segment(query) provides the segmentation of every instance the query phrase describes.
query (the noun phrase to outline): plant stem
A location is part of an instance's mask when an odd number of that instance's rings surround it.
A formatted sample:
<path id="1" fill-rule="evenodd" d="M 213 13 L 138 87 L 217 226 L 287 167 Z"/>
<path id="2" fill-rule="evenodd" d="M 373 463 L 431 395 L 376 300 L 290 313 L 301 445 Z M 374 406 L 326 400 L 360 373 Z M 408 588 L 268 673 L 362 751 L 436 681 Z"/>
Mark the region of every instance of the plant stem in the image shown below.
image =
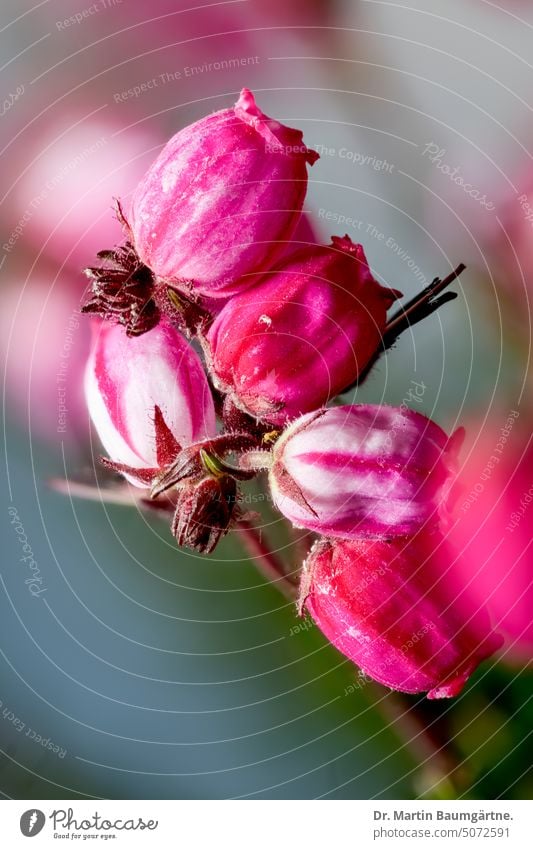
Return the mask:
<path id="1" fill-rule="evenodd" d="M 351 385 L 342 390 L 342 394 L 350 392 L 365 381 L 376 363 L 384 353 L 392 347 L 402 333 L 433 313 L 441 306 L 457 297 L 456 292 L 447 292 L 440 294 L 466 269 L 465 265 L 461 262 L 453 272 L 443 279 L 435 278 L 432 283 L 403 305 L 393 314 L 387 323 L 382 335 L 381 342 L 371 359 Z"/>
<path id="2" fill-rule="evenodd" d="M 418 764 L 418 768 L 414 782 L 420 794 L 432 798 L 456 798 L 459 786 L 466 781 L 450 744 L 447 726 L 440 716 L 427 717 L 422 704 L 412 704 L 401 692 L 386 692 L 378 683 L 370 682 L 370 690 L 375 707 L 385 721 L 393 727 L 398 738 L 413 754 Z M 298 579 L 287 573 L 282 562 L 270 548 L 259 529 L 246 519 L 240 519 L 235 530 L 240 532 L 242 541 L 257 569 L 271 583 L 291 602 L 296 602 L 298 595 Z"/>
<path id="3" fill-rule="evenodd" d="M 247 519 L 241 519 L 238 523 L 236 529 L 240 534 L 243 543 L 254 564 L 263 575 L 270 582 L 291 601 L 296 601 L 297 595 L 297 586 L 294 579 L 286 573 L 282 562 L 270 549 L 263 539 L 261 530 L 256 528 Z"/>

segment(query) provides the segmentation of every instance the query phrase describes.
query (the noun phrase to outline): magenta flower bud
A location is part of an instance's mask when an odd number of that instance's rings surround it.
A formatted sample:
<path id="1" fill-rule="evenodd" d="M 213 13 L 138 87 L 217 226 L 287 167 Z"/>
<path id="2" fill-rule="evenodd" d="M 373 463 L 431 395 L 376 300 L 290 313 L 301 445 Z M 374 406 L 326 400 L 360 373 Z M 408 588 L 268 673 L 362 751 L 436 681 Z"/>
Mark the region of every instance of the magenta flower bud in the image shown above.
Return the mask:
<path id="1" fill-rule="evenodd" d="M 221 389 L 230 394 L 236 406 L 258 419 L 281 425 L 298 415 L 320 407 L 352 383 L 363 370 L 377 350 L 386 324 L 386 311 L 400 293 L 380 286 L 372 276 L 362 247 L 346 237 L 333 237 L 331 246 L 312 245 L 286 257 L 255 286 L 230 300 L 216 318 L 208 334 L 212 370 Z"/>
<path id="2" fill-rule="evenodd" d="M 440 427 L 423 415 L 408 409 L 373 405 L 338 406 L 303 416 L 290 425 L 276 443 L 270 458 L 270 486 L 275 505 L 295 525 L 329 536 L 351 539 L 362 537 L 391 537 L 412 534 L 428 521 L 446 518 L 446 494 L 453 481 L 456 458 L 463 436 L 461 428 L 450 440 Z"/>
<path id="3" fill-rule="evenodd" d="M 186 341 L 165 319 L 156 328 L 139 337 L 130 338 L 119 325 L 101 324 L 95 330 L 95 340 L 86 370 L 85 383 L 86 398 L 90 414 L 101 441 L 112 461 L 111 466 L 125 472 L 132 484 L 148 486 L 158 470 L 174 461 L 181 448 L 215 434 L 215 412 L 211 393 L 198 355 Z"/>
<path id="4" fill-rule="evenodd" d="M 470 604 L 464 606 L 462 593 L 452 575 L 455 556 L 440 533 L 423 531 L 414 537 L 392 541 L 360 540 L 319 541 L 313 548 L 306 562 L 300 603 L 306 607 L 320 629 L 332 643 L 368 676 L 393 689 L 411 693 L 426 692 L 429 699 L 452 697 L 458 694 L 478 665 L 500 647 L 503 638 L 493 632 L 485 610 L 482 606 L 473 611 Z"/>
<path id="5" fill-rule="evenodd" d="M 289 128 L 266 116 L 258 107 L 251 92 L 244 88 L 235 106 L 212 114 L 181 130 L 166 145 L 134 192 L 128 217 L 133 243 L 140 259 L 156 276 L 182 281 L 183 287 L 208 297 L 227 297 L 250 285 L 256 273 L 270 267 L 294 231 L 302 209 L 307 185 L 307 164 L 313 164 L 319 156 L 303 144 L 301 131 Z"/>

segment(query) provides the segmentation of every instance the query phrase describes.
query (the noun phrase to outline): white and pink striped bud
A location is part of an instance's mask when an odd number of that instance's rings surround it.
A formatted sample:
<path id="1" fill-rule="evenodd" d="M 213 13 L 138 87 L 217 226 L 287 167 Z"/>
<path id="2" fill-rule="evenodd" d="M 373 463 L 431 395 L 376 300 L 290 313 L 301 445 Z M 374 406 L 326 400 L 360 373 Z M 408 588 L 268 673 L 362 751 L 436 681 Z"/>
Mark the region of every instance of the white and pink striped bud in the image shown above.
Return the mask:
<path id="1" fill-rule="evenodd" d="M 93 348 L 86 368 L 85 389 L 88 409 L 101 441 L 111 460 L 112 467 L 124 472 L 132 484 L 149 486 L 156 472 L 175 460 L 180 449 L 192 443 L 215 435 L 215 412 L 211 392 L 198 354 L 164 318 L 155 329 L 139 337 L 128 337 L 122 327 L 104 322 L 96 327 Z"/>
<path id="2" fill-rule="evenodd" d="M 270 466 L 269 481 L 275 505 L 293 524 L 328 536 L 352 539 L 363 537 L 393 537 L 411 534 L 428 522 L 445 518 L 447 492 L 452 482 L 456 456 L 464 433 L 460 430 L 450 439 L 440 427 L 423 415 L 408 409 L 374 405 L 349 405 L 326 409 L 300 417 L 285 430 L 267 458 Z"/>

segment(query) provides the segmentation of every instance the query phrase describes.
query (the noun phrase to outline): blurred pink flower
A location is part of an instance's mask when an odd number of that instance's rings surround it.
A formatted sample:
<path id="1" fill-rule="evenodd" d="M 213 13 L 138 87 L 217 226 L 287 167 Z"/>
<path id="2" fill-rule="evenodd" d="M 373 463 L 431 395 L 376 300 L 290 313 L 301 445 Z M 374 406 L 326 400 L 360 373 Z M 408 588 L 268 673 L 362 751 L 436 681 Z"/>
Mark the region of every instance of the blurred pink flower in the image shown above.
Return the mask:
<path id="1" fill-rule="evenodd" d="M 83 371 L 89 349 L 89 324 L 79 313 L 80 292 L 71 278 L 65 277 L 54 282 L 46 277 L 42 275 L 28 280 L 14 278 L 0 289 L 0 357 L 5 367 L 5 386 L 9 412 L 30 428 L 30 434 L 46 439 L 67 440 L 88 436 L 88 420 L 83 395 Z"/>
<path id="2" fill-rule="evenodd" d="M 533 519 L 533 446 L 529 434 L 525 433 L 512 414 L 498 422 L 491 418 L 491 432 L 486 428 L 477 438 L 461 475 L 461 488 L 457 491 L 456 520 L 449 537 L 462 552 L 461 560 L 462 578 L 476 604 L 486 603 L 491 612 L 494 627 L 509 638 L 504 651 L 529 657 L 533 648 L 533 550 L 531 546 L 531 530 Z"/>
<path id="3" fill-rule="evenodd" d="M 458 694 L 480 662 L 492 654 L 501 644 L 502 638 L 493 631 L 482 604 L 465 618 L 461 595 L 451 577 L 455 555 L 439 532 L 423 530 L 415 536 L 393 540 L 322 540 L 316 543 L 306 561 L 301 593 L 301 605 L 306 607 L 318 626 L 333 644 L 368 675 L 386 686 L 410 693 L 426 692 L 429 699 L 452 697 Z"/>
<path id="4" fill-rule="evenodd" d="M 136 128 L 124 130 L 120 121 L 97 116 L 82 120 L 81 114 L 68 113 L 68 120 L 49 125 L 46 131 L 23 146 L 20 180 L 14 182 L 13 195 L 14 216 L 22 223 L 21 241 L 25 246 L 28 239 L 36 253 L 42 251 L 62 266 L 64 262 L 79 270 L 94 261 L 96 252 L 104 248 L 112 247 L 124 237 L 113 211 L 113 197 L 129 195 L 158 151 L 159 140 L 153 132 Z"/>
<path id="5" fill-rule="evenodd" d="M 332 0 L 292 0 L 288 2 L 284 0 L 253 0 L 252 5 L 255 14 L 278 24 L 282 25 L 299 27 L 327 25 L 330 21 L 333 5 Z"/>
<path id="6" fill-rule="evenodd" d="M 502 201 L 500 214 L 501 224 L 495 222 L 492 237 L 487 243 L 487 251 L 502 283 L 512 286 L 515 304 L 519 310 L 526 305 L 525 299 L 515 297 L 526 290 L 533 291 L 533 179 L 531 174 L 522 174 L 522 178 L 517 178 L 518 196 L 506 201 Z"/>

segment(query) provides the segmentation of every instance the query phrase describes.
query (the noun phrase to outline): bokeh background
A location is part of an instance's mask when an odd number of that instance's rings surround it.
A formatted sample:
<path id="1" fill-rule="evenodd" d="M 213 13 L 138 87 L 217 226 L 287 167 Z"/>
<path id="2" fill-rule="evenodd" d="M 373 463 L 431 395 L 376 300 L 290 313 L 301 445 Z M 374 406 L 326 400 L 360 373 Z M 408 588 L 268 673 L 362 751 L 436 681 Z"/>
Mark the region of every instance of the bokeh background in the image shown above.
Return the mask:
<path id="1" fill-rule="evenodd" d="M 35 4 L 5 0 L 2 5 L 0 325 L 4 412 L 0 597 L 0 794 L 16 798 L 530 798 L 532 672 L 527 670 L 533 642 L 530 544 L 532 521 L 530 298 L 533 288 L 533 10 L 529 3 L 474 0 L 221 0 L 152 0 L 147 4 L 130 0 L 44 0 Z M 121 238 L 111 199 L 127 196 L 169 135 L 207 113 L 232 105 L 243 85 L 253 89 L 264 111 L 304 131 L 306 143 L 323 154 L 311 171 L 306 211 L 317 239 L 346 233 L 363 244 L 375 276 L 409 296 L 462 261 L 469 267 L 454 287 L 460 297 L 401 339 L 353 398 L 401 404 L 414 380 L 425 387 L 419 408 L 450 430 L 463 423 L 467 432 L 454 535 L 466 554 L 465 579 L 476 598 L 488 599 L 495 624 L 508 638 L 499 656 L 481 666 L 457 700 L 434 704 L 366 683 L 310 624 L 299 625 L 293 606 L 261 576 L 233 533 L 209 559 L 178 550 L 164 522 L 130 508 L 58 493 L 48 483 L 56 477 L 94 485 L 98 448 L 84 409 L 80 378 L 87 353 L 89 327 L 77 312 L 85 283 L 80 269 Z M 287 541 L 277 518 L 263 505 L 265 534 L 296 569 L 302 546 Z M 29 591 L 28 547 L 39 568 L 39 594 Z M 502 446 L 500 463 L 489 465 L 497 444 Z"/>

